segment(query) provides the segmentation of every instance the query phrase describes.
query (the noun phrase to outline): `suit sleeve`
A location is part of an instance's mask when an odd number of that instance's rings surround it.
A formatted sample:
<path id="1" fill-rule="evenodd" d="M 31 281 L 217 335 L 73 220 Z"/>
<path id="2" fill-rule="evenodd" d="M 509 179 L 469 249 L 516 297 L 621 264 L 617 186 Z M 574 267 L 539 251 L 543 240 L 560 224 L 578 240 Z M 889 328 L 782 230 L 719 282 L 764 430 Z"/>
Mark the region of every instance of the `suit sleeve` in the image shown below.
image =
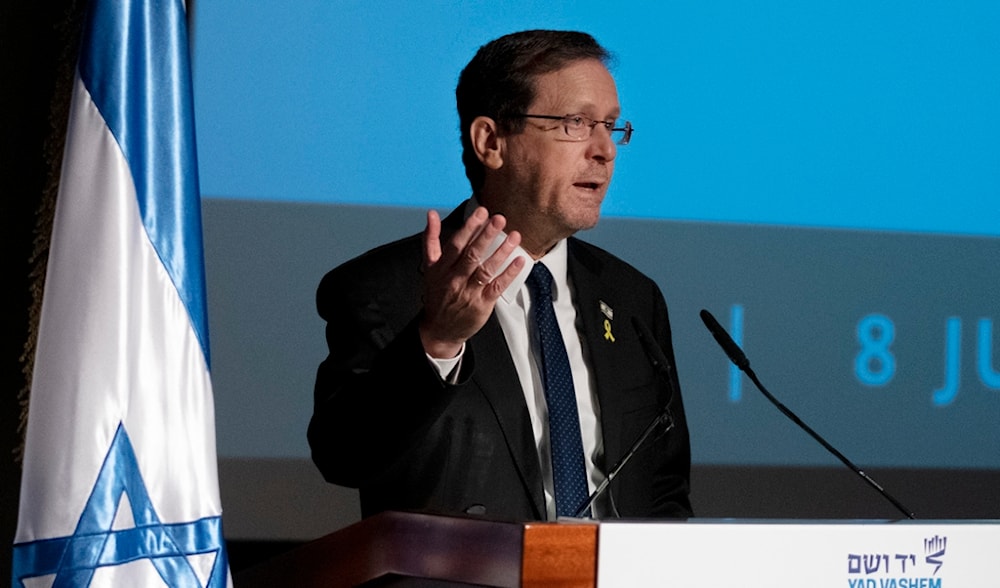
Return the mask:
<path id="1" fill-rule="evenodd" d="M 653 283 L 654 295 L 654 315 L 653 330 L 658 339 L 658 344 L 673 367 L 671 371 L 672 387 L 666 391 L 669 396 L 668 406 L 674 421 L 674 428 L 656 441 L 659 454 L 653 480 L 653 516 L 677 518 L 686 518 L 694 516 L 689 496 L 690 488 L 690 446 L 689 435 L 674 355 L 667 307 L 659 288 Z"/>
<path id="2" fill-rule="evenodd" d="M 361 258 L 336 269 L 325 276 L 317 292 L 317 310 L 326 323 L 326 337 L 329 354 L 319 367 L 314 392 L 314 409 L 307 433 L 313 460 L 328 482 L 351 487 L 365 486 L 378 480 L 404 459 L 408 449 L 434 424 L 447 406 L 455 387 L 441 380 L 436 370 L 428 361 L 419 338 L 420 294 L 419 256 L 403 255 L 403 262 Z M 471 372 L 474 361 L 469 351 L 462 361 L 459 383 Z"/>

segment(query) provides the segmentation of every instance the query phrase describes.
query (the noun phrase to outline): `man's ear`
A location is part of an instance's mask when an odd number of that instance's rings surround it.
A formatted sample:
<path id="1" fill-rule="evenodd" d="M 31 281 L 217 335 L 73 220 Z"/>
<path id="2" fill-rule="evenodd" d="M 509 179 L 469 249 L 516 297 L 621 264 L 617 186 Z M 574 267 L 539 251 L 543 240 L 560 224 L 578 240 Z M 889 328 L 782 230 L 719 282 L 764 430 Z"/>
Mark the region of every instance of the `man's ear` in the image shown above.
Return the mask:
<path id="1" fill-rule="evenodd" d="M 472 121 L 470 131 L 471 144 L 479 160 L 486 168 L 496 170 L 503 166 L 504 138 L 499 135 L 499 131 L 496 121 L 489 117 L 479 116 Z"/>

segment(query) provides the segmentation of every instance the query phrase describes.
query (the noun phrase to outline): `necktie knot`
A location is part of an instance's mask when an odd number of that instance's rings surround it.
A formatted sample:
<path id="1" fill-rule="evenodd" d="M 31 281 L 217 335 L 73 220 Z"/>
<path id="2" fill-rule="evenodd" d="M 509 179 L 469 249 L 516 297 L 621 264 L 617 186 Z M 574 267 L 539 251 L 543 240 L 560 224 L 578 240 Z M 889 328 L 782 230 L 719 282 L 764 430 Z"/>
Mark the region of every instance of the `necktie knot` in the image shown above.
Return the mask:
<path id="1" fill-rule="evenodd" d="M 536 261 L 526 281 L 530 293 L 534 301 L 538 301 L 552 298 L 552 292 L 553 276 L 544 264 Z"/>

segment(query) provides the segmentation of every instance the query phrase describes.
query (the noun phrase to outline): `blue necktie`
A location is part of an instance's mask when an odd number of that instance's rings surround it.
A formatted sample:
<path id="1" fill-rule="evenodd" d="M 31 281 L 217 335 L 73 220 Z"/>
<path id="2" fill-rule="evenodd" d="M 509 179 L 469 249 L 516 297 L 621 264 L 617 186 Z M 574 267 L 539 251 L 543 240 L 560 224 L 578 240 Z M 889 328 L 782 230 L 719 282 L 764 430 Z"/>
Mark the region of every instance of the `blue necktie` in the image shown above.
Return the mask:
<path id="1" fill-rule="evenodd" d="M 549 431 L 556 510 L 558 516 L 575 516 L 576 512 L 587 500 L 588 494 L 584 456 L 576 399 L 568 357 L 554 311 L 552 300 L 552 275 L 542 263 L 536 263 L 526 282 L 531 296 L 533 312 L 541 343 L 544 390 L 548 409 Z"/>

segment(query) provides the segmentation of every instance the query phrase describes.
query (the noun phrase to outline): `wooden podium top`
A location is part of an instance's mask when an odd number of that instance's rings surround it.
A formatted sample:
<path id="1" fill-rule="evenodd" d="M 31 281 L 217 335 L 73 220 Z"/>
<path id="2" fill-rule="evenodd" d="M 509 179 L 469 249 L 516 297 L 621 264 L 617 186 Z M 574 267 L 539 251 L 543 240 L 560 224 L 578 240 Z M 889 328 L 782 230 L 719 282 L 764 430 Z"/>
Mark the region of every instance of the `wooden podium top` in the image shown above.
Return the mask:
<path id="1" fill-rule="evenodd" d="M 930 588 L 985 585 L 982 581 L 996 579 L 995 557 L 1000 551 L 1000 521 L 751 521 L 729 520 L 564 522 L 552 523 L 513 523 L 452 516 L 388 512 L 370 518 L 251 568 L 234 579 L 237 588 L 284 586 L 312 587 L 426 585 L 529 587 L 595 587 L 598 583 L 607 588 L 659 585 L 667 578 L 675 585 L 696 588 L 749 584 L 794 588 L 801 586 L 918 586 Z"/>
<path id="2" fill-rule="evenodd" d="M 469 518 L 410 513 L 386 512 L 369 518 L 248 569 L 234 578 L 235 588 L 259 588 L 277 586 L 324 587 L 357 586 L 368 582 L 382 586 L 418 579 L 431 580 L 438 584 L 473 585 L 507 587 L 528 586 L 596 586 L 597 523 L 508 523 Z"/>

